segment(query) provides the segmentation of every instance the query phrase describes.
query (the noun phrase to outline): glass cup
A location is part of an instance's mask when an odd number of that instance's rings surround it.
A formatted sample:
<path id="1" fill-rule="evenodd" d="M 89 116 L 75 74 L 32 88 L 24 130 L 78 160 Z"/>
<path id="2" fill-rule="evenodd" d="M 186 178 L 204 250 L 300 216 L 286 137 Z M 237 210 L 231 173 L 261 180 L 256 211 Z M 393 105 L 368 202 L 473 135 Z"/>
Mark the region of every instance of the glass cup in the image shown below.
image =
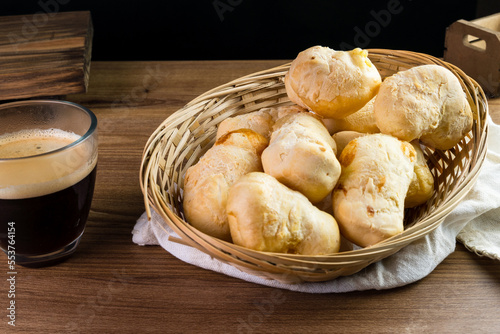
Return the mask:
<path id="1" fill-rule="evenodd" d="M 74 253 L 84 231 L 91 204 L 95 182 L 98 150 L 97 127 L 97 119 L 91 111 L 74 103 L 56 100 L 29 100 L 0 104 L 0 247 L 7 254 L 8 260 L 24 266 L 35 267 L 50 265 L 62 261 Z"/>

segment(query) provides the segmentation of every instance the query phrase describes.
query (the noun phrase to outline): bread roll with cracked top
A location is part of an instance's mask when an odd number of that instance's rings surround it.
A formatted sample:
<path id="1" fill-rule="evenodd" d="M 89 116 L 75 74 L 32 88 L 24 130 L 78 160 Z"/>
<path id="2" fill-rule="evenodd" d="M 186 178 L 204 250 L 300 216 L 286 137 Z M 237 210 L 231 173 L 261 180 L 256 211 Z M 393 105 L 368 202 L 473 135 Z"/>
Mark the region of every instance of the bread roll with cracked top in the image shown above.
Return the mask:
<path id="1" fill-rule="evenodd" d="M 416 140 L 409 143 L 414 147 L 416 154 L 416 161 L 414 167 L 414 175 L 409 187 L 405 200 L 405 208 L 411 208 L 423 204 L 428 201 L 434 192 L 434 178 L 427 164 L 425 157 L 418 140 Z M 353 131 L 342 131 L 334 134 L 332 137 L 335 141 L 337 146 L 337 156 L 339 159 L 343 150 L 349 142 L 357 138 L 367 134 Z"/>
<path id="2" fill-rule="evenodd" d="M 377 69 L 368 58 L 368 52 L 359 48 L 349 51 L 337 51 L 321 46 L 314 46 L 299 53 L 290 66 L 289 70 L 285 76 L 285 89 L 290 100 L 326 118 L 343 118 L 359 110 L 375 96 L 381 83 L 381 77 Z"/>
<path id="3" fill-rule="evenodd" d="M 341 131 L 354 131 L 364 133 L 379 133 L 380 131 L 377 127 L 373 110 L 373 106 L 376 98 L 372 98 L 370 101 L 359 110 L 341 119 L 335 119 L 327 118 L 323 119 L 324 123 L 328 130 L 330 134 L 334 134 Z"/>
<path id="4" fill-rule="evenodd" d="M 263 171 L 260 157 L 262 152 L 268 143 L 267 139 L 261 135 L 249 129 L 240 129 L 226 134 L 220 138 L 216 142 L 201 158 L 198 162 L 187 170 L 184 181 L 184 191 L 183 208 L 187 221 L 193 226 L 204 233 L 223 240 L 231 241 L 226 212 L 227 196 L 231 185 L 241 176 L 253 171 Z"/>
<path id="5" fill-rule="evenodd" d="M 269 140 L 274 123 L 280 118 L 286 115 L 306 111 L 305 109 L 297 105 L 289 105 L 287 106 L 283 106 L 268 108 L 263 108 L 257 111 L 252 112 L 227 118 L 220 123 L 219 124 L 217 129 L 216 138 L 217 139 L 229 132 L 244 128 L 252 130 L 260 134 Z"/>
<path id="6" fill-rule="evenodd" d="M 385 79 L 381 85 L 374 104 L 374 112 L 376 123 L 382 133 L 390 134 L 398 138 L 409 142 L 418 139 L 428 146 L 439 149 L 449 149 L 455 146 L 472 128 L 473 116 L 465 94 L 458 79 L 450 70 L 438 65 L 421 65 L 395 74 Z"/>
<path id="7" fill-rule="evenodd" d="M 258 172 L 254 172 L 241 177 L 230 189 L 227 204 L 227 213 L 232 239 L 235 244 L 258 251 L 312 255 L 321 255 L 339 252 L 340 236 L 338 226 L 334 218 L 312 205 L 304 195 L 287 187 L 268 174 Z"/>
<path id="8" fill-rule="evenodd" d="M 336 149 L 336 144 L 329 134 L 321 120 L 313 114 L 308 112 L 304 112 L 281 117 L 274 125 L 269 145 L 262 153 L 262 163 L 265 172 L 271 175 L 290 188 L 301 192 L 313 203 L 319 202 L 331 192 L 337 181 L 340 174 L 340 165 L 335 155 Z"/>
<path id="9" fill-rule="evenodd" d="M 406 195 L 410 184 L 413 178 L 416 153 L 412 145 L 391 136 L 382 134 L 370 134 L 353 139 L 344 149 L 339 159 L 342 166 L 342 173 L 336 188 L 333 192 L 333 211 L 343 237 L 358 245 L 364 247 L 372 245 L 403 232 L 404 204 Z"/>

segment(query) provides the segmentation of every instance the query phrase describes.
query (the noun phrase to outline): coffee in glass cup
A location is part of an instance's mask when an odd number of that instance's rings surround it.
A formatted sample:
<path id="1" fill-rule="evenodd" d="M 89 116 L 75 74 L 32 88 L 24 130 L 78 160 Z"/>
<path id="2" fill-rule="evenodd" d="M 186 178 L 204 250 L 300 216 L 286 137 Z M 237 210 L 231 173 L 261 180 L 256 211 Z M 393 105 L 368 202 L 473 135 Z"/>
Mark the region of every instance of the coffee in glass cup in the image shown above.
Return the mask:
<path id="1" fill-rule="evenodd" d="M 97 156 L 97 119 L 90 110 L 70 102 L 54 100 L 29 100 L 0 105 L 0 246 L 10 259 L 15 258 L 15 263 L 27 266 L 42 266 L 58 262 L 73 254 L 83 234 L 90 209 L 96 176 Z"/>

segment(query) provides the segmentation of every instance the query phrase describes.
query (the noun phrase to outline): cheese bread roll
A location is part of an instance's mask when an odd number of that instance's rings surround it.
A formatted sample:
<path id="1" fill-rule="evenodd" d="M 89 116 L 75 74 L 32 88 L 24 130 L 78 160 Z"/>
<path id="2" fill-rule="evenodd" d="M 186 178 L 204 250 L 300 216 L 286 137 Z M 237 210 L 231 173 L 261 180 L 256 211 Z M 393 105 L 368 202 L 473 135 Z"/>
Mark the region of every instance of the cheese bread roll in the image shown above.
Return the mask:
<path id="1" fill-rule="evenodd" d="M 313 114 L 308 112 L 304 112 L 285 116 L 279 119 L 274 126 L 269 145 L 262 153 L 262 163 L 265 172 L 271 175 L 290 188 L 301 192 L 313 203 L 319 202 L 333 190 L 340 174 L 340 165 L 335 155 L 336 149 L 336 144 L 329 134 L 321 120 Z"/>
<path id="2" fill-rule="evenodd" d="M 336 51 L 326 47 L 314 46 L 299 53 L 292 63 L 289 70 L 285 76 L 285 86 L 289 99 L 297 104 L 305 107 L 326 118 L 343 118 L 360 109 L 375 96 L 381 83 L 381 77 L 377 69 L 368 58 L 368 52 L 359 48 L 349 51 Z"/>
<path id="3" fill-rule="evenodd" d="M 414 147 L 416 154 L 416 161 L 414 167 L 414 174 L 405 199 L 405 208 L 411 208 L 422 204 L 431 198 L 434 191 L 434 178 L 428 166 L 423 152 L 417 139 L 409 143 Z M 337 156 L 339 159 L 343 150 L 348 144 L 350 141 L 367 134 L 353 131 L 341 131 L 334 134 L 332 137 L 335 141 L 337 146 Z"/>
<path id="4" fill-rule="evenodd" d="M 323 119 L 324 122 L 330 134 L 334 134 L 341 131 L 354 131 L 364 133 L 379 133 L 380 131 L 377 127 L 373 110 L 373 106 L 376 98 L 372 98 L 368 103 L 359 110 L 341 119 L 333 119 L 327 118 Z"/>
<path id="5" fill-rule="evenodd" d="M 398 138 L 409 142 L 418 139 L 428 146 L 439 149 L 449 149 L 453 147 L 471 130 L 473 118 L 469 103 L 457 77 L 450 70 L 438 65 L 421 65 L 395 74 L 385 79 L 375 100 L 374 107 L 374 112 L 376 123 L 382 133 L 390 134 Z"/>
<path id="6" fill-rule="evenodd" d="M 231 117 L 227 118 L 220 123 L 217 128 L 216 136 L 216 140 L 228 133 L 235 130 L 244 129 L 248 129 L 252 130 L 269 139 L 274 121 L 270 113 L 262 109 L 257 111 Z"/>
<path id="7" fill-rule="evenodd" d="M 312 255 L 321 255 L 339 252 L 340 236 L 338 226 L 334 218 L 330 215 L 320 210 L 310 203 L 306 197 L 297 191 L 291 190 L 271 176 L 265 173 L 253 172 L 242 177 L 230 188 L 227 206 L 227 213 L 232 239 L 235 244 L 258 251 Z"/>
<path id="8" fill-rule="evenodd" d="M 412 145 L 391 136 L 382 134 L 370 134 L 353 139 L 344 149 L 339 159 L 342 166 L 342 172 L 338 184 L 333 193 L 333 211 L 343 236 L 357 245 L 364 247 L 371 245 L 403 232 L 404 204 L 406 195 L 410 184 L 413 178 L 416 153 Z"/>
<path id="9" fill-rule="evenodd" d="M 332 137 L 336 143 L 337 151 L 336 155 L 338 159 L 339 158 L 343 150 L 348 144 L 351 141 L 361 136 L 363 136 L 367 134 L 355 131 L 341 131 L 332 135 Z"/>
<path id="10" fill-rule="evenodd" d="M 428 166 L 423 152 L 417 139 L 409 143 L 414 147 L 416 154 L 416 159 L 414 169 L 414 175 L 409 187 L 405 201 L 405 207 L 408 208 L 414 207 L 425 203 L 431 198 L 434 192 L 434 178 Z"/>
<path id="11" fill-rule="evenodd" d="M 297 105 L 286 105 L 288 106 L 283 106 L 268 108 L 263 108 L 257 111 L 252 112 L 227 118 L 220 123 L 217 128 L 216 139 L 220 138 L 226 133 L 240 129 L 250 129 L 260 134 L 269 140 L 274 123 L 280 118 L 289 114 L 308 111 Z"/>
<path id="12" fill-rule="evenodd" d="M 254 131 L 246 129 L 240 129 L 226 134 L 217 140 L 214 146 L 205 153 L 198 162 L 187 170 L 184 181 L 184 190 L 183 209 L 188 222 L 201 231 L 214 237 L 230 241 L 230 234 L 226 212 L 227 195 L 230 187 L 238 178 L 250 172 L 262 171 L 260 155 L 268 143 L 267 139 Z"/>

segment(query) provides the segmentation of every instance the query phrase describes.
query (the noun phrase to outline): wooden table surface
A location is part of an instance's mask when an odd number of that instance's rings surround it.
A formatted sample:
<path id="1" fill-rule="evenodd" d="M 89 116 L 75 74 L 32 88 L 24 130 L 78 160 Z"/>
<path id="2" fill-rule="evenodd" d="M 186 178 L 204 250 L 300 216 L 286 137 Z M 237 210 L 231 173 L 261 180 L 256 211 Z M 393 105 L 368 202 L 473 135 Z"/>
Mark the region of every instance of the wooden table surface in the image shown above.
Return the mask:
<path id="1" fill-rule="evenodd" d="M 64 263 L 51 267 L 36 269 L 17 267 L 16 286 L 16 328 L 7 325 L 8 286 L 5 278 L 0 286 L 1 332 L 8 330 L 24 333 L 203 333 L 262 333 L 491 333 L 500 333 L 500 262 L 472 254 L 460 244 L 430 275 L 415 283 L 392 290 L 356 292 L 337 294 L 307 294 L 265 287 L 199 268 L 183 262 L 156 246 L 137 247 L 132 241 L 131 229 L 145 209 L 139 184 L 139 170 L 143 148 L 149 136 L 166 117 L 203 92 L 243 75 L 279 65 L 286 61 L 215 61 L 203 62 L 178 61 L 172 62 L 92 62 L 89 89 L 87 94 L 68 96 L 68 100 L 83 104 L 95 112 L 99 120 L 100 152 L 96 187 L 91 213 L 84 236 L 75 255 Z M 500 123 L 500 98 L 490 101 L 490 112 L 495 122 Z M 4 256 L 0 267 L 7 279 L 7 260 Z M 279 303 L 269 303 L 271 296 L 279 297 Z"/>

